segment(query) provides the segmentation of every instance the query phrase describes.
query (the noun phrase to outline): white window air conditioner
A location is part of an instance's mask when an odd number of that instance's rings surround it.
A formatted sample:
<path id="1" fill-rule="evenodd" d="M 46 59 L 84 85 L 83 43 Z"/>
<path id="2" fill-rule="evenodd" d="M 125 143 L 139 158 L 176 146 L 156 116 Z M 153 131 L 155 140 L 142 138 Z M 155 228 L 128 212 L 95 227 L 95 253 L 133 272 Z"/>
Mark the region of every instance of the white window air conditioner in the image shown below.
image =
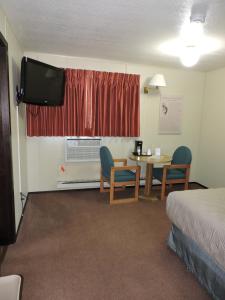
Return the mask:
<path id="1" fill-rule="evenodd" d="M 83 137 L 81 138 L 66 138 L 65 145 L 65 162 L 76 162 L 95 161 L 99 161 L 100 159 L 99 153 L 100 151 L 101 143 L 101 139 L 99 138 Z"/>

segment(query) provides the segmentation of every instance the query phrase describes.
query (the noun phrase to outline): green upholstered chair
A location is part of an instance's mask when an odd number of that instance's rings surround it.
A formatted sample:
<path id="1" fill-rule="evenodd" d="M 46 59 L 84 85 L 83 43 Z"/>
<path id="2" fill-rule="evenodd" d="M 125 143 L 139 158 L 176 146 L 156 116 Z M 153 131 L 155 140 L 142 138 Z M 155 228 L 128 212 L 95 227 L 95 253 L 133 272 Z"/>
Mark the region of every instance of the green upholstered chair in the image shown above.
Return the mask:
<path id="1" fill-rule="evenodd" d="M 100 192 L 105 192 L 110 191 L 110 204 L 130 203 L 138 201 L 139 182 L 140 172 L 140 166 L 127 166 L 127 159 L 113 159 L 110 151 L 105 145 L 100 148 L 101 171 L 100 178 Z M 115 188 L 124 188 L 129 185 L 135 185 L 135 194 L 133 198 L 119 199 L 115 199 L 114 196 Z M 108 182 L 110 186 L 108 189 L 104 188 L 104 182 Z M 115 163 L 123 163 L 123 166 L 115 166 Z"/>
<path id="2" fill-rule="evenodd" d="M 184 189 L 186 190 L 188 189 L 188 185 L 190 172 L 190 167 L 192 159 L 192 156 L 191 151 L 188 147 L 184 146 L 179 146 L 175 151 L 172 158 L 171 165 L 166 165 L 162 168 L 153 168 L 153 177 L 161 182 L 162 182 L 161 195 L 161 200 L 165 199 L 166 185 L 167 184 L 184 183 Z"/>

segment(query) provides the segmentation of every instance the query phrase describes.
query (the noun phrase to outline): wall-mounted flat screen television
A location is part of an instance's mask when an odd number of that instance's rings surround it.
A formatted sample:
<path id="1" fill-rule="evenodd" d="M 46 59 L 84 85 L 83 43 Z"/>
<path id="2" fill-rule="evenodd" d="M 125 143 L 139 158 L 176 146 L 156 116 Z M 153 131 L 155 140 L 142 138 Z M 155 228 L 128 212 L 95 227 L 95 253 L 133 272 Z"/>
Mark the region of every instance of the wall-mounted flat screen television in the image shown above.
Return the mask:
<path id="1" fill-rule="evenodd" d="M 20 89 L 21 96 L 21 100 L 26 103 L 38 105 L 54 106 L 63 105 L 64 95 L 65 80 L 64 69 L 55 67 L 41 62 L 27 57 L 23 57 L 21 64 L 21 91 Z"/>

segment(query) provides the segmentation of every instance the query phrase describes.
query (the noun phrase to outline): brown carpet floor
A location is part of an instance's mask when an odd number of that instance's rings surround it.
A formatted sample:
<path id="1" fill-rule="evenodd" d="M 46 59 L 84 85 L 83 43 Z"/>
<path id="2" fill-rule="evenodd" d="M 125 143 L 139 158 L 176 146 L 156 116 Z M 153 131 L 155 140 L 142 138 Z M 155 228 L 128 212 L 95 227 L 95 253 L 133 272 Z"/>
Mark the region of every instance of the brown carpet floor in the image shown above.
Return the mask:
<path id="1" fill-rule="evenodd" d="M 165 212 L 165 202 L 155 202 L 141 201 L 136 204 L 119 205 L 110 207 L 107 203 L 109 194 L 100 194 L 98 190 L 85 191 L 71 191 L 31 194 L 27 206 L 16 244 L 9 246 L 2 268 L 2 275 L 17 273 L 22 274 L 24 278 L 23 293 L 23 300 L 70 300 L 74 299 L 85 300 L 90 300 L 161 299 L 190 299 L 202 300 L 210 299 L 207 293 L 200 285 L 192 274 L 188 272 L 185 266 L 181 261 L 166 245 L 166 241 L 170 227 L 170 223 Z"/>

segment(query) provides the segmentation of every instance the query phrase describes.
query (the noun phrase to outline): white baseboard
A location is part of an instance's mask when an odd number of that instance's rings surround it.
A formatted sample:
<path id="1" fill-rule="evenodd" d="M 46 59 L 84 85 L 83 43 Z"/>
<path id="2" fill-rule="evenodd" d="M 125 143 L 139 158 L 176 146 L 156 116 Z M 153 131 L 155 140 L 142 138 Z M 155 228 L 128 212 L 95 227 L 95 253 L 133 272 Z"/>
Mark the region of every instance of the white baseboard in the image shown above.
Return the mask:
<path id="1" fill-rule="evenodd" d="M 86 189 L 99 188 L 100 186 L 100 182 L 98 181 L 58 181 L 57 184 L 57 189 L 63 190 L 74 189 Z M 140 186 L 144 186 L 145 184 L 145 179 L 141 179 L 140 182 Z M 153 180 L 153 185 L 158 183 L 158 181 Z M 106 186 L 109 184 L 105 183 L 105 187 Z"/>

